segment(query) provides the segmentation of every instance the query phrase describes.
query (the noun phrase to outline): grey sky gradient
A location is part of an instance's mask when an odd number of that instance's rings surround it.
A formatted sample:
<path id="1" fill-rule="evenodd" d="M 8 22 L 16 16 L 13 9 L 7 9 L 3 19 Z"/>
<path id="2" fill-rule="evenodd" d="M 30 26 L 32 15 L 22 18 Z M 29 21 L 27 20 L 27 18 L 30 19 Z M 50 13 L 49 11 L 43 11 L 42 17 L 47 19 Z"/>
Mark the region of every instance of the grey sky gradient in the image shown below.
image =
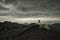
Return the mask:
<path id="1" fill-rule="evenodd" d="M 51 17 L 55 18 L 59 18 L 60 20 L 60 0 L 0 0 L 0 16 L 4 16 L 7 17 L 8 16 L 20 18 L 28 18 L 26 17 L 31 18 L 40 18 L 44 17 L 48 18 L 46 17 L 53 18 Z"/>

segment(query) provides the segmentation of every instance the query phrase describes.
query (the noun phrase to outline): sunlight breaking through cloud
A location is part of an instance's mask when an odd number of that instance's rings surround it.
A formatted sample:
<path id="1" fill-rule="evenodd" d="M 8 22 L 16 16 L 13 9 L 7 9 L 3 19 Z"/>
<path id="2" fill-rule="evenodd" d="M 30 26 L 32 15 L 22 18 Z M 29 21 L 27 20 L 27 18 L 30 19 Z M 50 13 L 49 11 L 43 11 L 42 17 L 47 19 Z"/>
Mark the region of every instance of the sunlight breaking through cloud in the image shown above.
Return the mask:
<path id="1" fill-rule="evenodd" d="M 40 22 L 51 21 L 60 21 L 60 19 L 58 18 L 43 18 L 45 17 L 41 18 L 20 18 L 8 16 L 0 16 L 1 21 L 0 19 L 1 22 L 6 21 L 8 21 L 20 23 L 37 23 L 39 19 L 40 20 L 42 21 Z"/>

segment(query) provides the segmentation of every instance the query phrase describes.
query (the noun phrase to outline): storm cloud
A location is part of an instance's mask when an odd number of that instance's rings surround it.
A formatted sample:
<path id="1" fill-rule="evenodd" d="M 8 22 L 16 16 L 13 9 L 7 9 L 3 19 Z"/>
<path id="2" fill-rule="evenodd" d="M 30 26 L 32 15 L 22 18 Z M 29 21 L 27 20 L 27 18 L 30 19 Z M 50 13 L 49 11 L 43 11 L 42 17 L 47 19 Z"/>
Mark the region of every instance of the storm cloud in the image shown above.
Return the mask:
<path id="1" fill-rule="evenodd" d="M 36 16 L 40 17 L 44 15 L 45 16 L 52 16 L 57 17 L 55 16 L 60 16 L 60 1 L 58 0 L 0 0 L 0 16 L 10 16 L 8 15 L 12 16 L 23 17 L 38 17 Z"/>
<path id="2" fill-rule="evenodd" d="M 8 18 L 7 21 L 8 19 L 12 21 L 14 17 L 16 17 L 16 19 L 19 18 L 47 18 L 47 17 L 52 19 L 55 18 L 59 20 L 60 20 L 60 0 L 0 0 L 0 16 L 1 18 L 0 19 L 3 20 L 3 16 Z M 12 17 L 12 20 L 11 19 Z"/>

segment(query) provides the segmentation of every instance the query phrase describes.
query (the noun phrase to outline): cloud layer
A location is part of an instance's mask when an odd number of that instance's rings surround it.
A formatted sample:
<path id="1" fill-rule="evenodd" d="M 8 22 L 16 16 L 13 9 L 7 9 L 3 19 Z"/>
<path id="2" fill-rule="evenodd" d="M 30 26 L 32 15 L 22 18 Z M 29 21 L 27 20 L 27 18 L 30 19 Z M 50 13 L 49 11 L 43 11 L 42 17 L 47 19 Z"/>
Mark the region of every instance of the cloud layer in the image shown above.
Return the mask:
<path id="1" fill-rule="evenodd" d="M 52 17 L 50 16 L 55 17 L 59 17 L 60 15 L 60 0 L 0 0 L 0 16 L 9 16 L 22 17 L 46 17 L 44 16 L 48 17 Z"/>

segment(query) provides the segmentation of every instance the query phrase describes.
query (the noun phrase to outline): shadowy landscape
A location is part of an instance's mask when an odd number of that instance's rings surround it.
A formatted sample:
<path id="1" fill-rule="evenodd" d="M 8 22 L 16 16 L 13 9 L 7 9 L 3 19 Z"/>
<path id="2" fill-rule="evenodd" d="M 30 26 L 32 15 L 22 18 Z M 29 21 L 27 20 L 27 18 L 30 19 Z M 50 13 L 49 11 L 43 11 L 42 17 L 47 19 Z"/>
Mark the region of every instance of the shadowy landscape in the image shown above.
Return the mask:
<path id="1" fill-rule="evenodd" d="M 14 22 L 8 22 L 8 21 L 5 21 L 5 22 L 0 22 L 0 40 L 60 40 L 60 23 L 55 23 L 50 25 L 50 24 L 47 24 L 48 25 L 48 28 L 43 28 L 41 27 L 41 28 L 39 28 L 41 26 L 38 24 L 37 23 L 31 23 L 31 24 L 26 23 L 26 24 L 18 24 L 18 23 L 14 23 Z M 43 24 L 42 25 L 43 25 Z M 48 29 L 49 28 L 49 29 Z"/>

